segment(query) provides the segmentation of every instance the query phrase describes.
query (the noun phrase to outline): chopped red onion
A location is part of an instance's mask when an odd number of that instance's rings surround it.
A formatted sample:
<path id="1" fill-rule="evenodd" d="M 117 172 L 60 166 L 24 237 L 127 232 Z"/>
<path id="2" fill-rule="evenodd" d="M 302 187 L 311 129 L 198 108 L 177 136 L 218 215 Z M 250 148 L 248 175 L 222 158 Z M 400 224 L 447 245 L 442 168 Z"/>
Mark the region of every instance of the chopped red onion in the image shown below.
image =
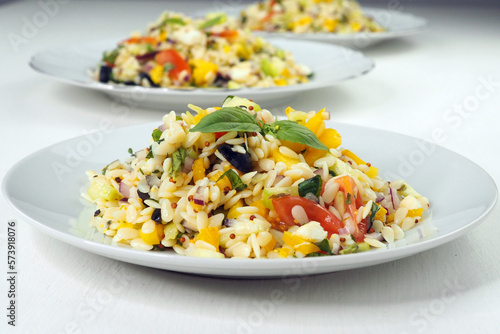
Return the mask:
<path id="1" fill-rule="evenodd" d="M 230 227 L 235 227 L 233 226 L 237 223 L 237 219 L 231 219 L 227 218 L 226 220 L 225 218 L 224 224 L 225 226 Z"/>
<path id="2" fill-rule="evenodd" d="M 344 235 L 349 234 L 349 230 L 347 228 L 343 227 L 343 228 L 338 229 L 338 235 Z"/>
<path id="3" fill-rule="evenodd" d="M 377 194 L 377 196 L 375 202 L 378 203 L 382 202 L 385 198 L 386 197 L 381 194 Z"/>
<path id="4" fill-rule="evenodd" d="M 279 182 L 284 178 L 284 175 L 277 175 L 273 184 L 273 186 L 277 184 Z"/>
<path id="5" fill-rule="evenodd" d="M 128 198 L 124 197 L 126 198 L 123 198 L 119 200 L 119 204 L 128 204 Z"/>
<path id="6" fill-rule="evenodd" d="M 394 211 L 395 210 L 399 207 L 400 201 L 399 197 L 398 196 L 397 191 L 390 187 L 391 200 Z"/>
<path id="7" fill-rule="evenodd" d="M 190 156 L 186 156 L 182 170 L 184 172 L 187 174 L 188 173 L 192 170 L 193 164 L 195 159 Z"/>
<path id="8" fill-rule="evenodd" d="M 120 182 L 119 187 L 119 193 L 125 197 L 128 198 L 130 197 L 130 191 L 131 187 L 127 184 L 124 182 Z"/>
<path id="9" fill-rule="evenodd" d="M 365 234 L 365 237 L 374 239 L 379 241 L 383 241 L 384 240 L 382 234 L 379 232 L 372 232 L 374 233 Z"/>
<path id="10" fill-rule="evenodd" d="M 323 171 L 323 169 L 321 168 L 319 169 L 318 169 L 315 171 L 314 172 L 315 175 L 322 175 Z"/>
<path id="11" fill-rule="evenodd" d="M 205 201 L 200 199 L 194 198 L 193 200 L 195 204 L 199 205 L 203 205 L 201 206 L 205 205 Z"/>
<path id="12" fill-rule="evenodd" d="M 319 201 L 318 197 L 311 193 L 308 193 L 303 197 L 310 200 L 316 203 L 319 203 Z"/>
<path id="13" fill-rule="evenodd" d="M 162 131 L 163 133 L 166 129 L 166 125 L 164 124 L 160 124 L 162 125 L 158 126 L 158 130 Z"/>

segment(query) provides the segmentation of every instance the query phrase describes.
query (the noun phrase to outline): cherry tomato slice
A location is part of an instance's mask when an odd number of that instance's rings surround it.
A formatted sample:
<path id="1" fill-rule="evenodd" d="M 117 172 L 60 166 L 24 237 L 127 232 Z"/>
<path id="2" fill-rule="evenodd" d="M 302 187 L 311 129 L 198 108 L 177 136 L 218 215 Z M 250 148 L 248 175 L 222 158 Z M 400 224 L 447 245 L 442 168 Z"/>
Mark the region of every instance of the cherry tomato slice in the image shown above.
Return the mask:
<path id="1" fill-rule="evenodd" d="M 338 233 L 338 229 L 343 227 L 343 222 L 332 213 L 320 205 L 308 199 L 296 196 L 284 196 L 286 197 L 276 198 L 272 200 L 273 206 L 281 221 L 285 223 L 289 227 L 293 226 L 297 224 L 292 215 L 291 211 L 294 206 L 299 205 L 304 209 L 310 221 L 316 221 L 320 223 L 324 230 L 328 232 L 328 236 L 334 233 Z"/>
<path id="2" fill-rule="evenodd" d="M 179 76 L 183 71 L 187 71 L 190 76 L 191 74 L 191 68 L 181 55 L 174 49 L 168 49 L 160 52 L 156 54 L 155 59 L 159 65 L 164 65 L 169 62 L 173 67 L 169 72 L 169 76 L 171 80 L 180 80 Z"/>

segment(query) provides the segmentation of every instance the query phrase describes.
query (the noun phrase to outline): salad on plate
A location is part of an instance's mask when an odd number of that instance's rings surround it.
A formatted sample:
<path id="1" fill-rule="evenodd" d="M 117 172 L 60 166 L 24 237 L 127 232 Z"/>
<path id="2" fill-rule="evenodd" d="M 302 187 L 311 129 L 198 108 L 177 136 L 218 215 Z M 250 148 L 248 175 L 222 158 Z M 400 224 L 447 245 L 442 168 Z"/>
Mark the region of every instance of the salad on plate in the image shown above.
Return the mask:
<path id="1" fill-rule="evenodd" d="M 91 74 L 95 80 L 104 83 L 183 89 L 196 88 L 218 88 L 237 89 L 245 87 L 271 87 L 293 85 L 307 82 L 312 73 L 308 67 L 295 62 L 291 53 L 273 46 L 264 39 L 238 27 L 237 20 L 222 13 L 207 14 L 205 18 L 193 19 L 180 13 L 164 12 L 156 21 L 150 24 L 145 33 L 135 33 L 131 37 L 120 42 L 114 49 L 105 51 L 101 61 Z"/>
<path id="2" fill-rule="evenodd" d="M 189 104 L 191 110 L 178 115 L 173 111 L 164 116 L 160 125 L 152 131 L 148 146 L 139 150 L 129 149 L 130 157 L 122 161 L 114 160 L 99 172 L 88 170 L 89 186 L 81 195 L 96 206 L 90 225 L 115 245 L 143 250 L 161 251 L 171 249 L 180 255 L 222 258 L 295 258 L 349 254 L 404 245 L 432 234 L 435 230 L 430 221 L 429 201 L 403 180 L 385 181 L 378 174 L 378 169 L 342 145 L 341 135 L 335 130 L 326 126 L 330 114 L 324 110 L 307 112 L 286 108 L 286 119 L 278 119 L 254 102 L 245 98 L 229 96 L 220 107 L 204 109 Z"/>
<path id="3" fill-rule="evenodd" d="M 311 33 L 328 33 L 349 34 L 363 32 L 381 32 L 387 30 L 370 17 L 364 14 L 358 2 L 354 0 L 264 0 L 251 5 L 241 12 L 240 22 L 242 26 L 251 30 L 255 30 L 271 32 L 290 32 L 298 34 Z"/>

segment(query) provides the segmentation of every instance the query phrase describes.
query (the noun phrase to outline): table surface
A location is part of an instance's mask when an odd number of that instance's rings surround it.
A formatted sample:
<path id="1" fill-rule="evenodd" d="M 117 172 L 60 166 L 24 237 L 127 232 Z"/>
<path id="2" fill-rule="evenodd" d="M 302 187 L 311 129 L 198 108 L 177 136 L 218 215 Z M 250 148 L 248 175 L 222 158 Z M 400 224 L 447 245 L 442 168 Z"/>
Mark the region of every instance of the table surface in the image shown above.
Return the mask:
<path id="1" fill-rule="evenodd" d="M 455 332 L 497 333 L 500 310 L 500 248 L 498 244 L 500 211 L 497 206 L 486 220 L 469 234 L 442 246 L 408 258 L 377 266 L 303 278 L 295 281 L 215 279 L 152 269 L 120 262 L 86 252 L 54 239 L 27 225 L 2 198 L 0 202 L 1 267 L 6 268 L 7 221 L 17 220 L 17 324 L 15 328 L 7 325 L 6 311 L 8 286 L 4 278 L 0 284 L 1 318 L 0 332 L 17 333 L 124 333 L 139 332 L 268 333 L 313 332 L 327 327 L 345 332 L 390 333 Z M 424 139 L 431 139 L 433 129 L 442 128 L 447 138 L 441 145 L 474 161 L 485 169 L 498 184 L 500 180 L 500 143 L 497 126 L 500 122 L 500 20 L 500 7 L 468 7 L 419 5 L 414 2 L 401 10 L 428 18 L 431 27 L 423 34 L 386 42 L 363 51 L 377 63 L 375 69 L 369 74 L 331 88 L 302 94 L 291 104 L 298 110 L 312 110 L 326 105 L 337 121 L 385 129 Z M 0 16 L 3 37 L 0 41 L 3 62 L 0 80 L 1 113 L 0 132 L 1 143 L 0 179 L 16 161 L 48 145 L 97 129 L 102 118 L 112 118 L 111 101 L 101 94 L 58 83 L 32 71 L 27 64 L 31 56 L 41 50 L 67 43 L 128 35 L 131 30 L 142 27 L 167 7 L 178 10 L 213 6 L 218 2 L 105 2 L 77 1 L 62 3 L 52 8 L 52 16 L 18 45 L 9 44 L 8 34 L 21 34 L 27 22 L 31 22 L 43 10 L 36 1 L 17 1 L 1 5 Z M 137 108 L 124 117 L 112 119 L 116 128 L 160 119 L 162 112 Z M 460 107 L 473 98 L 485 80 L 490 82 L 490 93 L 469 111 L 459 114 Z M 270 294 L 278 289 L 284 296 L 278 303 L 269 303 Z"/>

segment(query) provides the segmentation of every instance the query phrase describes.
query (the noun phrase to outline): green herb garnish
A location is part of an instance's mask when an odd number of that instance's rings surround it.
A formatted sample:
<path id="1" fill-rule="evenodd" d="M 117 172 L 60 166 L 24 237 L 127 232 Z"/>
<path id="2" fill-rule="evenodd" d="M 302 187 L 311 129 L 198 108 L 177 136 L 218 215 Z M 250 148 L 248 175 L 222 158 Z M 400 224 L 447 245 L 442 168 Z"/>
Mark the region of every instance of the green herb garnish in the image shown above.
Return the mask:
<path id="1" fill-rule="evenodd" d="M 169 24 L 177 24 L 183 26 L 187 25 L 186 24 L 186 22 L 182 19 L 179 17 L 172 17 L 165 19 L 162 23 L 162 25 Z"/>
<path id="2" fill-rule="evenodd" d="M 115 49 L 115 50 L 104 52 L 103 56 L 102 61 L 108 64 L 109 64 L 113 65 L 115 62 L 119 52 L 119 49 Z"/>
<path id="3" fill-rule="evenodd" d="M 227 18 L 226 14 L 220 14 L 206 21 L 199 26 L 199 29 L 205 29 L 213 26 L 216 25 L 224 23 L 227 19 Z"/>
<path id="4" fill-rule="evenodd" d="M 146 156 L 147 159 L 152 158 L 154 158 L 154 155 L 152 150 L 152 146 L 151 145 L 148 149 L 148 154 Z"/>
<path id="5" fill-rule="evenodd" d="M 186 156 L 186 150 L 182 145 L 179 149 L 172 154 L 172 165 L 170 166 L 169 171 L 168 170 L 169 175 L 174 176 L 178 174 L 181 170 L 184 164 L 184 163 Z"/>
<path id="6" fill-rule="evenodd" d="M 162 131 L 158 129 L 154 129 L 152 135 L 153 141 L 158 142 L 162 134 Z"/>
<path id="7" fill-rule="evenodd" d="M 218 110 L 203 117 L 197 125 L 189 131 L 207 133 L 236 131 L 249 132 L 259 132 L 264 135 L 269 134 L 279 139 L 302 144 L 321 150 L 329 150 L 323 143 L 322 144 L 313 132 L 304 126 L 290 120 L 285 120 L 279 121 L 269 124 L 264 124 L 257 121 L 255 117 L 250 114 L 245 110 L 237 107 L 226 107 Z"/>
<path id="8" fill-rule="evenodd" d="M 349 193 L 347 194 L 346 205 L 352 204 L 351 203 L 351 194 Z"/>
<path id="9" fill-rule="evenodd" d="M 128 152 L 133 158 L 135 155 L 133 151 L 131 147 L 130 149 L 129 147 Z"/>
<path id="10" fill-rule="evenodd" d="M 223 179 L 226 175 L 231 183 L 233 189 L 237 191 L 241 191 L 248 187 L 247 186 L 247 185 L 243 183 L 241 179 L 237 173 L 233 170 L 232 169 L 228 169 L 225 173 L 221 175 L 217 181 Z"/>
<path id="11" fill-rule="evenodd" d="M 317 197 L 319 197 L 321 192 L 322 187 L 322 183 L 323 183 L 320 175 L 317 175 L 313 177 L 298 184 L 298 189 L 299 195 L 300 197 L 304 197 L 309 193 L 311 193 Z"/>

